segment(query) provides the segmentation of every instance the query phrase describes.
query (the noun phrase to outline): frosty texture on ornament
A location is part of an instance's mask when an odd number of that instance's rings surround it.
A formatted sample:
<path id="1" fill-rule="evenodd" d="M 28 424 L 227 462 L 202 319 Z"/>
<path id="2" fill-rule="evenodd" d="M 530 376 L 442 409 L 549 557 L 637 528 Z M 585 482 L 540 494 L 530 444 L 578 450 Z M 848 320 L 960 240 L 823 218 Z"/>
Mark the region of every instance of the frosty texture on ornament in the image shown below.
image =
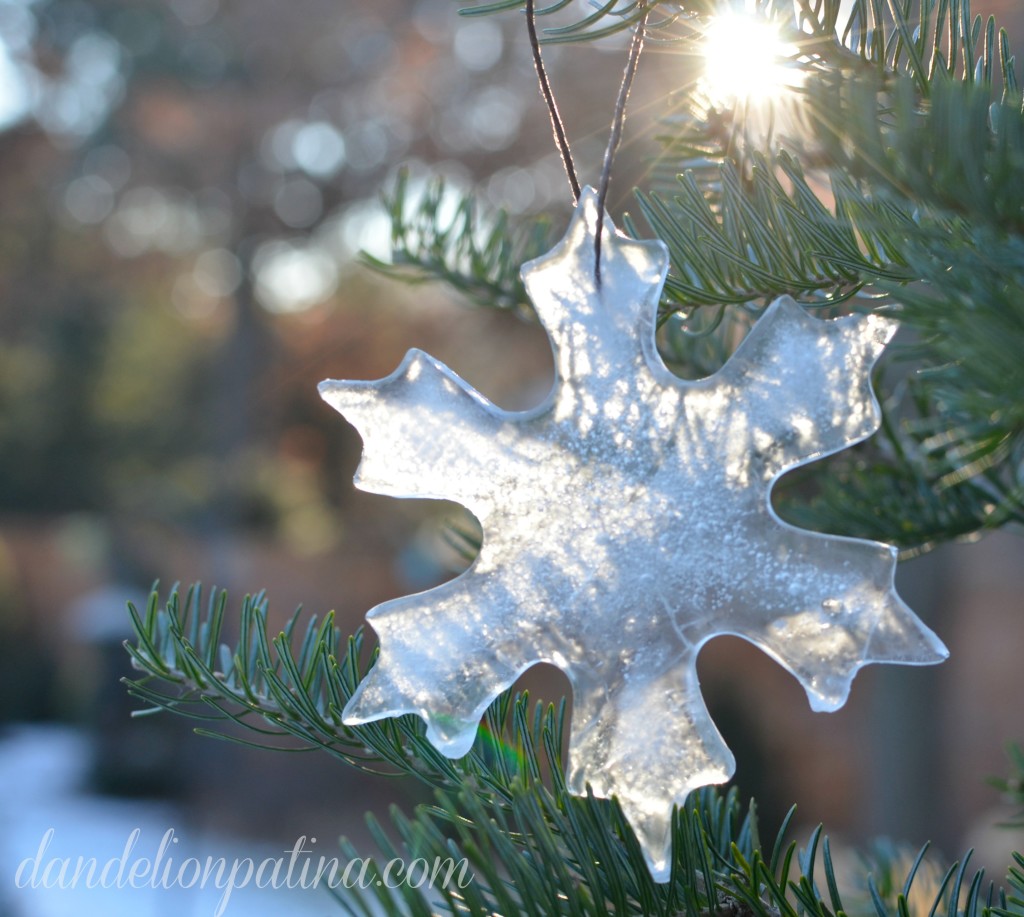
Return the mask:
<path id="1" fill-rule="evenodd" d="M 729 779 L 735 762 L 704 707 L 695 662 L 705 641 L 729 633 L 753 642 L 798 678 L 815 710 L 835 710 L 844 703 L 856 671 L 871 662 L 929 664 L 947 657 L 944 646 L 894 592 L 895 549 L 876 542 L 807 532 L 780 521 L 771 508 L 770 489 L 781 473 L 862 440 L 878 428 L 879 412 L 868 374 L 896 325 L 878 316 L 814 320 L 787 296 L 773 302 L 723 369 L 705 380 L 686 382 L 668 372 L 655 347 L 656 311 L 669 260 L 662 242 L 630 240 L 604 219 L 601 288 L 594 281 L 595 193 L 584 192 L 566 236 L 551 253 L 523 266 L 525 285 L 553 345 L 557 378 L 548 399 L 534 410 L 515 414 L 497 408 L 441 363 L 414 349 L 390 377 L 376 382 L 325 381 L 320 392 L 363 435 L 364 455 L 355 479 L 359 488 L 382 495 L 455 500 L 476 515 L 484 534 L 480 555 L 464 574 L 432 590 L 380 604 L 366 616 L 381 639 L 381 656 L 343 712 L 349 726 L 411 712 L 426 720 L 428 740 L 450 758 L 468 753 L 486 707 L 534 663 L 551 662 L 566 673 L 574 690 L 568 785 L 576 793 L 618 798 L 659 882 L 669 876 L 671 812 L 693 789 Z"/>

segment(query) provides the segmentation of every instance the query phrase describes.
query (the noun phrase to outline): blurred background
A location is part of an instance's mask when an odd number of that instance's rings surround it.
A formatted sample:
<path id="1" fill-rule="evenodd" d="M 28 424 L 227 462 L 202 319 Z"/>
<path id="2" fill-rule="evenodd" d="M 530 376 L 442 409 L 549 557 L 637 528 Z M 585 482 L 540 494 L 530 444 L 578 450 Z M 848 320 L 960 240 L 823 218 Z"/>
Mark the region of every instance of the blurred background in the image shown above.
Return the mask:
<path id="1" fill-rule="evenodd" d="M 415 187 L 433 173 L 515 214 L 547 209 L 564 220 L 570 203 L 518 16 L 460 20 L 453 0 L 33 0 L 0 0 L 0 773 L 5 791 L 0 808 L 0 914 L 89 913 L 97 898 L 15 892 L 9 878 L 50 826 L 65 834 L 61 855 L 101 855 L 74 842 L 139 820 L 200 838 L 289 850 L 299 835 L 364 839 L 363 812 L 425 799 L 418 786 L 359 776 L 324 756 L 260 753 L 190 735 L 191 723 L 162 717 L 134 720 L 120 677 L 127 674 L 125 601 L 143 602 L 151 584 L 201 581 L 229 588 L 236 609 L 243 594 L 266 588 L 281 620 L 301 603 L 313 614 L 335 609 L 345 633 L 377 602 L 444 581 L 459 567 L 439 532 L 453 506 L 371 497 L 351 488 L 360 439 L 315 393 L 321 378 L 380 378 L 414 345 L 433 354 L 506 409 L 540 401 L 550 381 L 550 352 L 541 330 L 511 313 L 466 308 L 451 291 L 384 280 L 358 261 L 359 250 L 387 257 L 390 223 L 379 196 L 402 163 Z M 838 844 L 885 835 L 917 845 L 930 838 L 950 859 L 975 844 L 980 861 L 1001 875 L 1022 835 L 996 825 L 1012 815 L 985 778 L 1007 774 L 1006 742 L 1023 739 L 1024 540 L 1006 531 L 975 543 L 945 547 L 901 567 L 899 591 L 952 649 L 951 661 L 934 669 L 869 668 L 857 679 L 849 705 L 837 714 L 812 715 L 795 680 L 737 638 L 716 639 L 702 654 L 701 675 L 713 714 L 739 759 L 738 786 L 758 799 L 770 832 L 795 801 L 801 825 L 823 820 Z M 595 182 L 622 63 L 622 40 L 546 51 L 582 177 Z M 649 159 L 662 97 L 680 86 L 677 57 L 652 52 L 643 64 L 611 202 L 618 210 Z M 985 5 L 1020 39 L 1024 17 L 1013 0 Z M 560 674 L 544 670 L 532 682 L 554 699 L 569 687 Z M 135 900 L 125 914 L 163 913 L 164 903 Z"/>

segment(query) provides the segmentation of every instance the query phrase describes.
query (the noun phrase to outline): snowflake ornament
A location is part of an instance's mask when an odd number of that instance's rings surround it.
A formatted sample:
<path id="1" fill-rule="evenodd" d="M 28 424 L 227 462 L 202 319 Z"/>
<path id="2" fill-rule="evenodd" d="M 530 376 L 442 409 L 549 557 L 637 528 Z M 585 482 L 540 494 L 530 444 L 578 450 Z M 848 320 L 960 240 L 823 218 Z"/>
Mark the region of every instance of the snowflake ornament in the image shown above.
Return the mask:
<path id="1" fill-rule="evenodd" d="M 754 643 L 797 677 L 815 710 L 835 710 L 845 702 L 854 674 L 868 662 L 930 664 L 946 658 L 944 646 L 894 592 L 895 548 L 876 542 L 807 532 L 780 521 L 770 505 L 771 486 L 784 472 L 862 440 L 878 428 L 879 409 L 870 386 L 869 371 L 897 326 L 878 315 L 818 321 L 785 296 L 770 306 L 726 365 L 710 378 L 686 382 L 668 371 L 655 348 L 656 311 L 669 260 L 663 242 L 631 240 L 604 219 L 600 286 L 595 281 L 596 194 L 587 188 L 565 237 L 551 253 L 523 266 L 525 286 L 552 342 L 557 372 L 553 390 L 541 406 L 522 413 L 501 411 L 441 363 L 414 349 L 387 379 L 375 382 L 325 381 L 320 394 L 358 429 L 365 445 L 356 485 L 375 494 L 451 500 L 471 510 L 483 528 L 483 547 L 469 570 L 437 588 L 381 604 L 366 616 L 380 637 L 381 656 L 343 712 L 349 726 L 411 712 L 426 720 L 428 740 L 450 758 L 468 753 L 485 708 L 533 664 L 547 661 L 567 673 L 573 692 L 568 784 L 574 793 L 618 798 L 659 882 L 670 876 L 672 811 L 693 789 L 729 779 L 735 763 L 705 708 L 697 678 L 696 658 L 705 641 L 729 633 Z"/>

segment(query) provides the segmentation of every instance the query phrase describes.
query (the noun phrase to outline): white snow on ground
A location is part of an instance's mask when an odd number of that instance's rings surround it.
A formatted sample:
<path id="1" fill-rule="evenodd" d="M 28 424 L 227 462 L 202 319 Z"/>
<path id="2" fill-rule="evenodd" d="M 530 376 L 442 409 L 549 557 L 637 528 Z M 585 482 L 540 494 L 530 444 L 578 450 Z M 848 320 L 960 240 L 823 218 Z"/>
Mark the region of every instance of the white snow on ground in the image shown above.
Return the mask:
<path id="1" fill-rule="evenodd" d="M 207 857 L 224 858 L 229 865 L 250 858 L 257 866 L 264 858 L 290 858 L 285 851 L 237 838 L 198 835 L 171 805 L 148 801 L 127 801 L 88 795 L 81 786 L 89 755 L 88 740 L 75 730 L 63 727 L 18 726 L 0 732 L 0 917 L 215 917 L 224 894 L 227 872 L 218 888 L 212 875 L 205 887 L 182 888 L 173 878 L 182 862 L 193 856 L 204 864 Z M 127 869 L 122 874 L 124 888 L 87 888 L 84 876 L 74 888 L 44 888 L 41 881 L 49 860 L 71 858 L 73 868 L 79 857 L 96 859 L 99 869 L 110 860 L 124 859 L 129 865 L 143 859 L 154 859 L 169 828 L 179 840 L 168 844 L 164 862 L 174 860 L 171 888 L 155 887 L 141 875 L 138 889 L 127 885 Z M 226 917 L 334 917 L 345 912 L 324 888 L 258 888 L 253 881 L 232 891 L 221 913 Z M 31 862 L 21 870 L 20 886 L 17 881 L 20 864 L 36 859 L 41 843 L 52 828 L 53 834 L 36 872 L 36 887 L 32 887 Z M 339 853 L 324 843 L 317 846 L 314 859 Z M 139 833 L 129 856 L 124 856 L 126 845 L 136 829 Z M 108 884 L 113 885 L 118 865 L 108 870 Z M 245 865 L 235 875 L 244 877 Z M 60 866 L 51 867 L 52 878 Z"/>

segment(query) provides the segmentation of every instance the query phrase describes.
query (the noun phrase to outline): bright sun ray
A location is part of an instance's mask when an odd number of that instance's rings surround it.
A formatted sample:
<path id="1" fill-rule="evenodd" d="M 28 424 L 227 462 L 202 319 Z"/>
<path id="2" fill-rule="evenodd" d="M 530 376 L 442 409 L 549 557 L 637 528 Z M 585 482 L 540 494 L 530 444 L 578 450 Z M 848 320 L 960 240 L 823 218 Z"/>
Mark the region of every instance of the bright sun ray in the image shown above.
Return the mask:
<path id="1" fill-rule="evenodd" d="M 762 103 L 776 99 L 787 89 L 799 84 L 800 72 L 789 64 L 796 52 L 796 47 L 781 40 L 778 26 L 769 20 L 737 12 L 730 12 L 716 17 L 706 30 L 703 53 L 705 58 L 704 89 L 715 104 Z"/>

